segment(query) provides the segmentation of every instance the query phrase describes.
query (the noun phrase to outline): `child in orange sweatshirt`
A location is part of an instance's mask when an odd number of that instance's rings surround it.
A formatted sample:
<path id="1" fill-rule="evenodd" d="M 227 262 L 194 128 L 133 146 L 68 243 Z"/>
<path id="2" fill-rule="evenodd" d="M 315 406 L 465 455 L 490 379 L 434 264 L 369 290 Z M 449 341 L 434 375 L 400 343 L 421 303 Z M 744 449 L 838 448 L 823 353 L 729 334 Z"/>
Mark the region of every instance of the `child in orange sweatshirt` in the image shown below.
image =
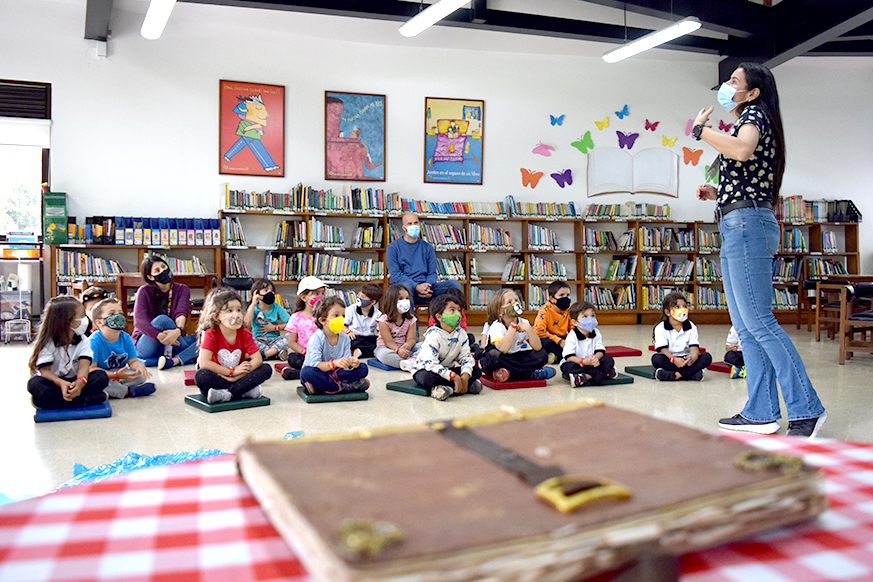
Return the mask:
<path id="1" fill-rule="evenodd" d="M 571 304 L 570 287 L 565 281 L 555 281 L 549 285 L 547 302 L 540 308 L 535 320 L 534 329 L 542 344 L 542 348 L 549 354 L 547 363 L 552 364 L 561 360 L 566 338 L 570 330 L 570 318 L 568 310 Z"/>

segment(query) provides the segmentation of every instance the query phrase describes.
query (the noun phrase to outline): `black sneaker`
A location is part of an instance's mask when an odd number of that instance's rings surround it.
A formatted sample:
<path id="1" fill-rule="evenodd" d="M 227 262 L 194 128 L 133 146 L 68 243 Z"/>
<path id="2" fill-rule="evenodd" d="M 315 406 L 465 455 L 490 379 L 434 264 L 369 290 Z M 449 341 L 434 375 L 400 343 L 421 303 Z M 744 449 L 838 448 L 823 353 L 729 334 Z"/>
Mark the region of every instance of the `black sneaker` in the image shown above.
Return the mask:
<path id="1" fill-rule="evenodd" d="M 736 431 L 749 432 L 760 434 L 774 434 L 779 430 L 780 426 L 777 422 L 773 421 L 769 422 L 753 421 L 747 419 L 736 413 L 733 417 L 719 419 L 718 426 L 723 429 Z"/>
<path id="2" fill-rule="evenodd" d="M 815 438 L 821 427 L 827 419 L 827 412 L 825 412 L 817 418 L 803 420 L 789 421 L 788 425 L 787 436 L 793 436 L 806 437 L 810 439 Z"/>
<path id="3" fill-rule="evenodd" d="M 655 379 L 659 381 L 675 381 L 675 372 L 663 369 L 656 369 L 655 374 Z"/>
<path id="4" fill-rule="evenodd" d="M 341 392 L 364 392 L 370 387 L 370 383 L 368 379 L 364 378 L 353 382 L 341 382 Z"/>
<path id="5" fill-rule="evenodd" d="M 694 373 L 690 378 L 691 380 L 696 381 L 701 381 L 703 380 L 705 375 L 703 369 L 701 369 Z"/>
<path id="6" fill-rule="evenodd" d="M 281 374 L 284 380 L 300 379 L 300 370 L 289 366 L 283 369 Z"/>

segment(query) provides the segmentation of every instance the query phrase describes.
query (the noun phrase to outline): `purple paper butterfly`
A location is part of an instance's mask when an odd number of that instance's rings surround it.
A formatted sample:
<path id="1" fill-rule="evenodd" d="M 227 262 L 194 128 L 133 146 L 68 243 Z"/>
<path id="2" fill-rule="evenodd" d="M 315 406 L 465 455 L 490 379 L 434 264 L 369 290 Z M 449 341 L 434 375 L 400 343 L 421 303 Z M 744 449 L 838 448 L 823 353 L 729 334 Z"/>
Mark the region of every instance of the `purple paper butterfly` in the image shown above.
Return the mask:
<path id="1" fill-rule="evenodd" d="M 572 174 L 571 169 L 567 169 L 561 172 L 550 174 L 560 187 L 563 188 L 567 185 L 573 185 Z"/>
<path id="2" fill-rule="evenodd" d="M 635 140 L 639 137 L 639 133 L 626 134 L 626 133 L 620 131 L 616 131 L 618 138 L 620 148 L 624 147 L 630 150 L 634 146 Z"/>
<path id="3" fill-rule="evenodd" d="M 686 126 L 685 133 L 686 136 L 690 136 L 692 132 L 694 124 L 694 119 L 689 119 Z"/>

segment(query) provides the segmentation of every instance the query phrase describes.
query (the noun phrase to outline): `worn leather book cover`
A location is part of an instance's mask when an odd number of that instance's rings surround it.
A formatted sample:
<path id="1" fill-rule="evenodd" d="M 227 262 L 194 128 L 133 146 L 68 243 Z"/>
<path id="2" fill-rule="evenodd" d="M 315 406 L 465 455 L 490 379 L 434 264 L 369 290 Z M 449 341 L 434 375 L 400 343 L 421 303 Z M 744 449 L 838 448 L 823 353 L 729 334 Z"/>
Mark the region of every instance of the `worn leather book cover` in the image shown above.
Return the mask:
<path id="1" fill-rule="evenodd" d="M 575 581 L 616 568 L 645 554 L 678 555 L 746 537 L 768 529 L 811 518 L 826 509 L 822 474 L 797 459 L 764 453 L 740 442 L 591 401 L 562 405 L 500 412 L 442 422 L 288 441 L 248 443 L 237 452 L 239 472 L 276 528 L 315 577 L 323 582 L 413 581 L 418 582 L 491 580 L 553 582 Z"/>

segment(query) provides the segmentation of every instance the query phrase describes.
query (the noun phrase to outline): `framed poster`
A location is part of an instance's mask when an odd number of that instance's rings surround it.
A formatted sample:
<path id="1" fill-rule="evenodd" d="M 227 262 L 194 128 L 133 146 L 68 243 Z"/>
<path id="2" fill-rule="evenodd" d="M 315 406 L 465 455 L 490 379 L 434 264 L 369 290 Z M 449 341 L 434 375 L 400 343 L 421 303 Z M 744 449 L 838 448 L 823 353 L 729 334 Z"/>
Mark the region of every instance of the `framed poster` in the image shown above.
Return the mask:
<path id="1" fill-rule="evenodd" d="M 385 163 L 385 109 L 386 95 L 351 93 L 325 91 L 325 180 L 386 181 Z"/>
<path id="2" fill-rule="evenodd" d="M 285 143 L 284 126 L 285 86 L 221 80 L 219 98 L 219 174 L 285 177 L 284 159 Z"/>
<path id="3" fill-rule="evenodd" d="M 424 183 L 483 184 L 482 178 L 484 143 L 484 100 L 425 97 Z"/>

